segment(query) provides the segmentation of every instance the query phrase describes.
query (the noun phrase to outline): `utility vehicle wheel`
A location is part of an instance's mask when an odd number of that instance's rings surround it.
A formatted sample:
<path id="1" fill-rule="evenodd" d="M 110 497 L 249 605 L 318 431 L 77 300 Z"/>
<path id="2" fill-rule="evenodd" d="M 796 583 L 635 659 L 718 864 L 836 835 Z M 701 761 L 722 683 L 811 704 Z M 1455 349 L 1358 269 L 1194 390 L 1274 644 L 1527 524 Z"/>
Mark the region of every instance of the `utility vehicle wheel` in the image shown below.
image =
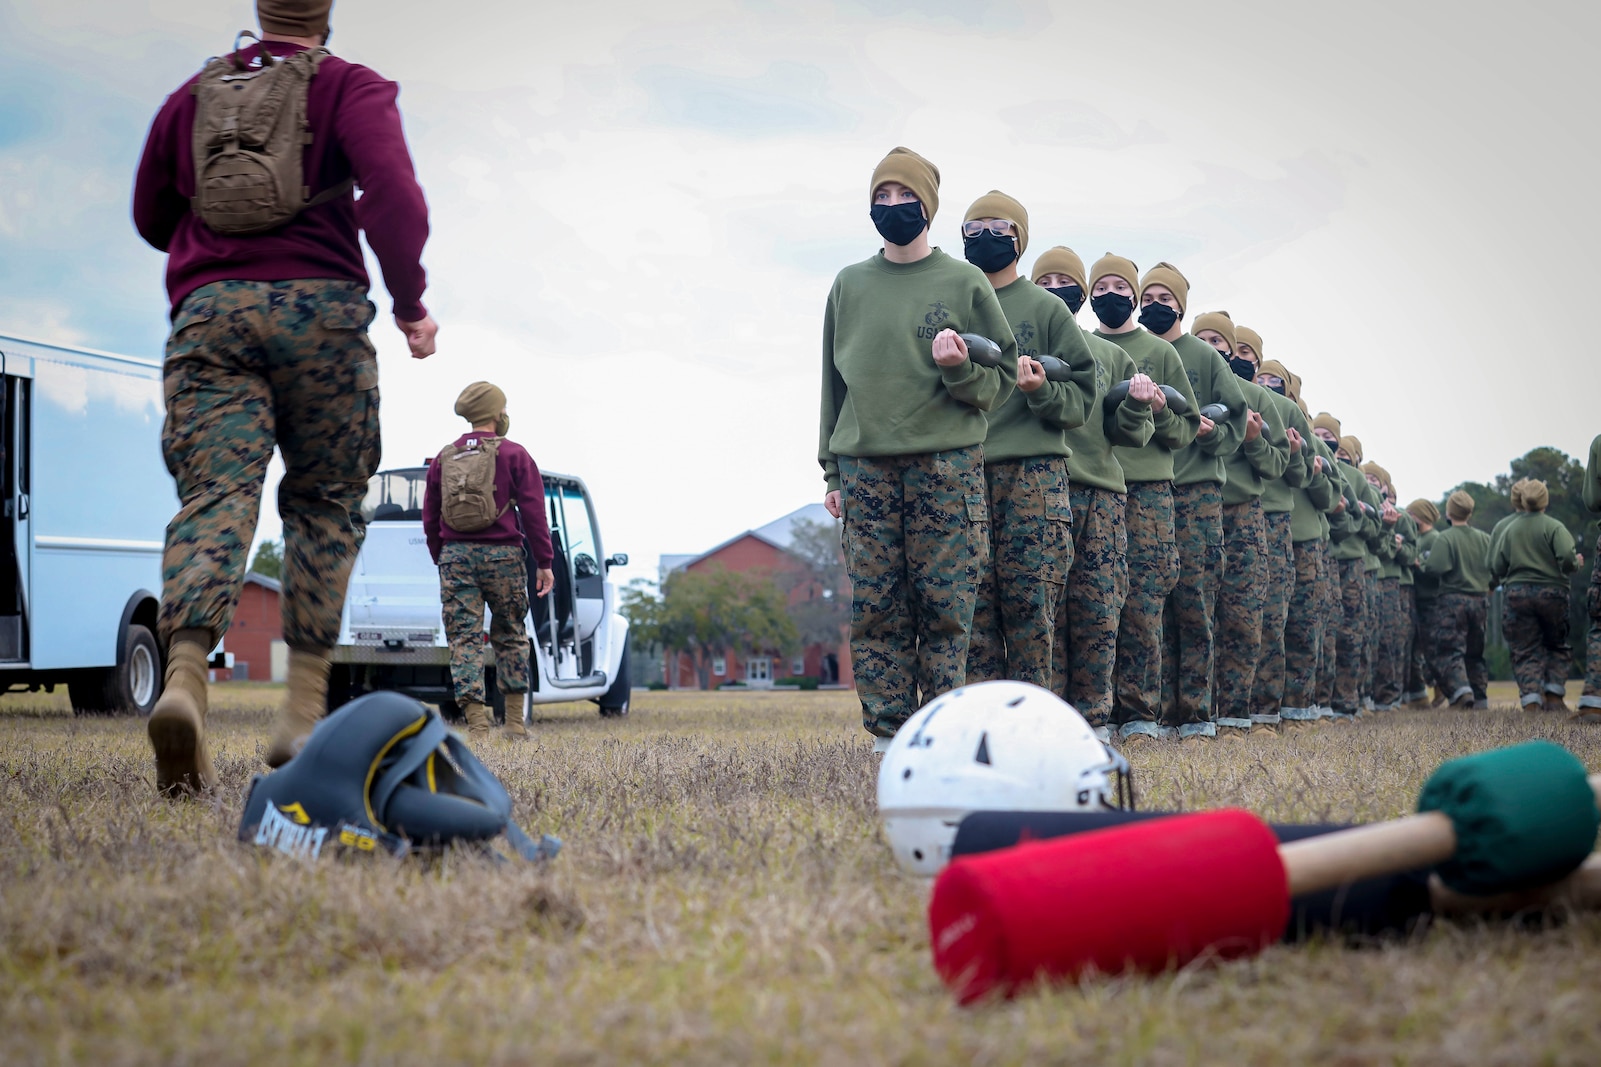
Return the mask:
<path id="1" fill-rule="evenodd" d="M 619 662 L 618 675 L 606 694 L 599 699 L 600 715 L 604 717 L 623 717 L 629 713 L 631 692 L 631 674 L 630 665 L 631 641 L 627 641 Z"/>
<path id="2" fill-rule="evenodd" d="M 148 716 L 153 709 L 162 688 L 161 656 L 154 635 L 144 625 L 130 624 L 127 630 L 120 665 L 102 670 L 87 671 L 69 681 L 69 697 L 78 713 L 113 712 Z"/>

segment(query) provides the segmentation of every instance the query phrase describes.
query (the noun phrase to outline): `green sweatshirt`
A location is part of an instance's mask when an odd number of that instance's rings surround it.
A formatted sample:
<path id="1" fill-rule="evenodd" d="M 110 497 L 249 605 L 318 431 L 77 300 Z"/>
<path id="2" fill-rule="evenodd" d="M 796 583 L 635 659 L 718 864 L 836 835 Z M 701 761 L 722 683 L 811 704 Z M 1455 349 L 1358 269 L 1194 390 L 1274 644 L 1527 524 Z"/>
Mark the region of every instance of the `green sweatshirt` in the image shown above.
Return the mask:
<path id="1" fill-rule="evenodd" d="M 1366 554 L 1365 540 L 1371 526 L 1376 525 L 1376 520 L 1366 514 L 1357 504 L 1363 499 L 1362 489 L 1371 490 L 1359 469 L 1344 461 L 1336 460 L 1335 472 L 1341 480 L 1341 493 L 1346 503 L 1345 512 L 1337 519 L 1331 516 L 1332 539 L 1334 544 L 1333 557 L 1337 560 L 1363 559 Z"/>
<path id="2" fill-rule="evenodd" d="M 1264 512 L 1269 514 L 1293 511 L 1293 492 L 1302 487 L 1311 479 L 1310 452 L 1303 444 L 1299 451 L 1291 452 L 1286 435 L 1285 454 L 1286 467 L 1279 478 L 1264 481 L 1262 504 Z M 1273 390 L 1261 387 L 1270 404 L 1276 409 L 1280 421 L 1285 428 L 1294 428 L 1301 436 L 1303 441 L 1311 437 L 1310 426 L 1296 404 Z"/>
<path id="3" fill-rule="evenodd" d="M 1587 509 L 1594 512 L 1601 512 L 1601 434 L 1591 442 L 1582 492 L 1582 499 Z"/>
<path id="4" fill-rule="evenodd" d="M 1182 450 L 1194 440 L 1199 424 L 1199 408 L 1182 361 L 1174 347 L 1141 327 L 1128 332 L 1114 335 L 1096 331 L 1096 335 L 1121 347 L 1131 357 L 1136 371 L 1147 375 L 1159 385 L 1170 385 L 1184 395 L 1189 407 L 1187 416 L 1178 416 L 1168 406 L 1154 416 L 1154 430 L 1151 442 L 1142 448 L 1116 447 L 1115 453 L 1128 483 L 1170 481 L 1174 473 L 1174 453 Z"/>
<path id="5" fill-rule="evenodd" d="M 1237 505 L 1262 497 L 1266 481 L 1281 477 L 1288 465 L 1289 456 L 1285 422 L 1282 414 L 1269 398 L 1273 394 L 1252 382 L 1237 378 L 1248 408 L 1262 414 L 1264 424 L 1261 433 L 1254 441 L 1247 441 L 1225 462 L 1227 479 L 1223 487 L 1223 501 L 1225 505 Z"/>
<path id="6" fill-rule="evenodd" d="M 1496 523 L 1489 532 L 1490 542 L 1490 551 L 1493 556 L 1511 522 L 1523 513 L 1520 509 L 1516 509 L 1511 513 L 1505 516 Z"/>
<path id="7" fill-rule="evenodd" d="M 1439 594 L 1439 577 L 1428 572 L 1427 563 L 1440 535 L 1436 527 L 1427 532 L 1420 532 L 1416 551 L 1418 566 L 1416 570 L 1414 595 L 1417 601 L 1422 602 L 1432 601 Z"/>
<path id="8" fill-rule="evenodd" d="M 1126 380 L 1135 373 L 1132 360 L 1121 347 L 1085 331 L 1083 335 L 1095 362 L 1093 402 L 1090 406 L 1091 415 L 1083 426 L 1066 431 L 1071 451 L 1068 461 L 1070 483 L 1126 493 L 1126 485 L 1121 467 L 1114 453 L 1114 445 L 1138 449 L 1149 442 L 1154 431 L 1152 407 L 1127 398 L 1110 414 L 1103 414 L 1102 401 L 1113 384 Z"/>
<path id="9" fill-rule="evenodd" d="M 1070 382 L 1047 381 L 1030 394 L 1018 388 L 990 415 L 984 451 L 985 463 L 1041 456 L 1071 456 L 1071 450 L 1065 431 L 1084 425 L 1094 390 L 1095 365 L 1082 331 L 1065 302 L 1022 276 L 995 292 L 1018 345 L 1018 354 L 1036 357 L 1046 353 L 1062 360 L 1073 370 Z"/>
<path id="10" fill-rule="evenodd" d="M 1579 568 L 1574 538 L 1561 522 L 1542 511 L 1517 514 L 1507 526 L 1501 539 L 1492 545 L 1489 563 L 1491 578 L 1494 583 L 1527 583 L 1569 588 L 1568 575 Z"/>
<path id="11" fill-rule="evenodd" d="M 1174 456 L 1175 470 L 1173 481 L 1175 485 L 1210 483 L 1222 484 L 1225 479 L 1224 461 L 1238 449 L 1244 438 L 1246 426 L 1246 406 L 1239 384 L 1241 380 L 1230 368 L 1226 359 L 1210 344 L 1185 331 L 1172 345 L 1180 357 L 1198 403 L 1203 406 L 1220 402 L 1230 408 L 1230 417 L 1204 436 L 1197 434 L 1194 441 Z"/>
<path id="12" fill-rule="evenodd" d="M 1415 581 L 1415 572 L 1418 559 L 1417 548 L 1419 533 L 1416 522 L 1409 513 L 1403 510 L 1394 530 L 1402 536 L 1402 543 L 1397 549 L 1395 558 L 1400 570 L 1400 581 L 1402 586 L 1412 586 Z"/>
<path id="13" fill-rule="evenodd" d="M 1324 443 L 1308 432 L 1304 451 L 1308 478 L 1305 486 L 1292 489 L 1292 539 L 1298 543 L 1329 538 L 1330 524 L 1326 512 L 1334 507 L 1339 498 L 1339 490 L 1331 479 L 1339 476 L 1333 472 L 1334 459 Z M 1313 473 L 1312 457 L 1323 458 L 1323 469 Z"/>
<path id="14" fill-rule="evenodd" d="M 1381 524 L 1382 532 L 1381 542 L 1377 553 L 1380 565 L 1379 570 L 1379 579 L 1401 578 L 1404 567 L 1402 556 L 1403 546 L 1396 543 L 1396 535 L 1400 534 L 1404 540 L 1402 522 L 1407 516 L 1403 511 L 1395 524 Z"/>
<path id="15" fill-rule="evenodd" d="M 1469 525 L 1453 525 L 1438 532 L 1425 567 L 1426 572 L 1438 578 L 1440 593 L 1486 594 L 1490 587 L 1489 552 L 1489 535 Z"/>
<path id="16" fill-rule="evenodd" d="M 982 271 L 937 249 L 913 264 L 895 264 L 880 254 L 840 271 L 827 300 L 824 325 L 819 458 L 829 491 L 840 488 L 837 455 L 860 457 L 923 454 L 983 444 L 988 430 L 985 413 L 1001 406 L 1015 387 L 1017 346 L 997 297 Z M 932 338 L 946 328 L 988 336 L 1003 348 L 999 367 L 987 368 L 969 361 L 945 369 L 932 362 Z"/>

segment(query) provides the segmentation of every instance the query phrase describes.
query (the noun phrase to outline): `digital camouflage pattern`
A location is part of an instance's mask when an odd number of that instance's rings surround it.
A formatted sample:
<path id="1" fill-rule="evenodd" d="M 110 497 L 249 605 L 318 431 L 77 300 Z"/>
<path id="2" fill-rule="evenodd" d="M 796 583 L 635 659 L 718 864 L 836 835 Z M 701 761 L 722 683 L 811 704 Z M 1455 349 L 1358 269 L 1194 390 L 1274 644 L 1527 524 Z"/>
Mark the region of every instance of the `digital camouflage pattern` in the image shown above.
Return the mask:
<path id="1" fill-rule="evenodd" d="M 1120 616 L 1114 677 L 1114 722 L 1120 724 L 1157 721 L 1162 693 L 1162 630 L 1164 605 L 1177 580 L 1179 561 L 1174 535 L 1174 515 L 1171 482 L 1164 481 L 1130 483 L 1126 499 L 1125 526 L 1127 533 L 1128 592 Z"/>
<path id="2" fill-rule="evenodd" d="M 1454 700 L 1469 692 L 1476 700 L 1487 696 L 1488 673 L 1483 654 L 1487 608 L 1487 596 L 1480 594 L 1441 592 L 1435 601 L 1432 641 L 1436 674 L 1448 699 Z"/>
<path id="3" fill-rule="evenodd" d="M 1582 715 L 1601 711 L 1601 536 L 1597 537 L 1594 559 L 1595 563 L 1588 592 L 1588 620 L 1585 685 L 1578 704 Z"/>
<path id="4" fill-rule="evenodd" d="M 483 675 L 484 653 L 484 610 L 487 602 L 491 615 L 489 637 L 495 656 L 496 684 L 504 694 L 521 694 L 530 688 L 530 647 L 525 621 L 529 611 L 528 578 L 524 546 L 449 540 L 441 550 L 439 564 L 442 617 L 450 649 L 451 673 L 457 704 L 486 703 Z"/>
<path id="5" fill-rule="evenodd" d="M 1363 633 L 1369 625 L 1366 609 L 1367 604 L 1364 565 L 1361 557 L 1337 561 L 1339 601 L 1341 609 L 1338 625 L 1337 642 L 1338 647 L 1335 683 L 1331 707 L 1338 713 L 1351 714 L 1360 709 L 1361 679 L 1363 664 Z"/>
<path id="6" fill-rule="evenodd" d="M 1378 588 L 1377 570 L 1363 570 L 1363 600 L 1366 623 L 1360 635 L 1362 643 L 1362 667 L 1359 679 L 1359 698 L 1364 704 L 1372 698 L 1377 656 L 1379 629 L 1381 622 Z"/>
<path id="7" fill-rule="evenodd" d="M 1230 720 L 1230 725 L 1248 724 L 1252 710 L 1252 691 L 1261 645 L 1266 545 L 1265 521 L 1259 497 L 1223 507 L 1224 559 L 1217 611 L 1216 693 L 1214 697 L 1217 721 Z"/>
<path id="8" fill-rule="evenodd" d="M 1293 518 L 1290 512 L 1264 513 L 1265 543 L 1262 638 L 1252 689 L 1252 714 L 1259 716 L 1277 716 L 1284 705 L 1286 665 L 1286 631 L 1291 603 L 1296 587 L 1296 555 L 1291 527 Z"/>
<path id="9" fill-rule="evenodd" d="M 1343 624 L 1343 598 L 1339 562 L 1334 556 L 1332 543 L 1325 540 L 1320 543 L 1319 576 L 1319 597 L 1323 614 L 1323 626 L 1315 691 L 1318 706 L 1327 709 L 1333 709 L 1340 652 L 1339 637 Z"/>
<path id="10" fill-rule="evenodd" d="M 1415 586 L 1403 585 L 1401 590 L 1403 611 L 1408 619 L 1407 640 L 1404 652 L 1404 670 L 1403 701 L 1412 701 L 1424 699 L 1428 696 L 1427 688 L 1433 673 L 1424 666 L 1423 642 L 1419 604 Z"/>
<path id="11" fill-rule="evenodd" d="M 346 281 L 302 280 L 278 282 L 224 281 L 197 288 L 176 310 L 165 358 L 163 454 L 182 506 L 166 530 L 160 624 L 164 642 L 178 629 L 204 629 L 219 638 L 230 628 L 258 518 L 263 481 L 276 445 L 287 468 L 278 489 L 278 509 L 283 523 L 282 618 L 284 640 L 291 649 L 322 654 L 334 646 L 350 571 L 366 533 L 359 506 L 380 459 L 378 367 L 366 330 L 376 311 L 362 286 Z"/>
<path id="12" fill-rule="evenodd" d="M 1423 596 L 1417 595 L 1417 587 L 1414 585 L 1414 601 L 1415 635 L 1413 645 L 1413 664 L 1411 676 L 1415 681 L 1414 692 L 1423 692 L 1428 685 L 1442 686 L 1435 669 L 1433 638 L 1436 627 L 1435 618 L 1435 595 Z"/>
<path id="13" fill-rule="evenodd" d="M 1522 705 L 1540 704 L 1546 694 L 1564 697 L 1566 679 L 1572 663 L 1572 649 L 1570 643 L 1569 590 L 1561 587 L 1520 582 L 1506 585 L 1503 629 Z"/>
<path id="14" fill-rule="evenodd" d="M 852 587 L 851 656 L 866 729 L 875 736 L 890 737 L 927 699 L 965 684 L 969 639 L 979 580 L 989 561 L 988 524 L 982 445 L 931 453 L 880 457 L 838 457 L 841 480 L 845 560 Z"/>
<path id="15" fill-rule="evenodd" d="M 1376 581 L 1375 604 L 1377 617 L 1374 626 L 1374 677 L 1372 689 L 1374 703 L 1382 708 L 1400 703 L 1403 682 L 1402 661 L 1405 652 L 1407 619 L 1403 614 L 1399 578 L 1381 578 Z"/>
<path id="16" fill-rule="evenodd" d="M 1163 723 L 1171 727 L 1210 721 L 1213 715 L 1211 684 L 1215 648 L 1214 619 L 1223 557 L 1222 490 L 1216 481 L 1173 486 L 1175 540 L 1178 556 L 1177 581 L 1165 604 L 1163 623 Z"/>
<path id="17" fill-rule="evenodd" d="M 991 563 L 978 589 L 967 667 L 968 682 L 1008 678 L 1050 688 L 1052 684 L 1052 648 L 1059 606 L 1074 552 L 1067 458 L 1043 456 L 985 464 L 990 523 Z"/>
<path id="18" fill-rule="evenodd" d="M 1054 688 L 1094 726 L 1108 725 L 1113 711 L 1113 678 L 1121 613 L 1128 591 L 1127 536 L 1124 493 L 1080 484 L 1072 486 L 1070 493 L 1073 507 L 1075 552 L 1063 599 L 1058 608 L 1058 631 L 1053 653 Z"/>
<path id="19" fill-rule="evenodd" d="M 1316 688 L 1318 668 L 1323 649 L 1323 635 L 1326 612 L 1321 599 L 1324 595 L 1323 584 L 1322 542 L 1317 539 L 1293 543 L 1293 589 L 1289 596 L 1284 638 L 1284 685 L 1282 705 L 1285 709 L 1306 710 L 1317 704 Z"/>

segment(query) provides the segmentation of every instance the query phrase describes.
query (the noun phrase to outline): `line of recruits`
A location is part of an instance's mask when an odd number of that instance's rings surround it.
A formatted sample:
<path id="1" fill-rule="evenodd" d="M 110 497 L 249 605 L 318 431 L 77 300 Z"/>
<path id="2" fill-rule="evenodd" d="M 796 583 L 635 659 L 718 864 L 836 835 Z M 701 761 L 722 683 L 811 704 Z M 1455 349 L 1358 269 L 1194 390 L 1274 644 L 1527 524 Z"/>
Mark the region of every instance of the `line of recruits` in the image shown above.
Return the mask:
<path id="1" fill-rule="evenodd" d="M 916 152 L 897 147 L 873 171 L 869 209 L 884 250 L 839 272 L 828 297 L 824 323 L 819 456 L 853 587 L 851 655 L 866 728 L 881 747 L 925 699 L 967 683 L 1004 677 L 1031 682 L 1063 695 L 1108 740 L 1126 746 L 1163 738 L 1237 738 L 1410 705 L 1487 706 L 1483 633 L 1492 562 L 1490 537 L 1468 525 L 1474 500 L 1461 492 L 1448 500 L 1446 522 L 1426 499 L 1398 509 L 1393 481 L 1331 413 L 1309 414 L 1298 376 L 1265 355 L 1263 337 L 1220 311 L 1188 316 L 1191 286 L 1180 269 L 1164 261 L 1141 274 L 1131 260 L 1107 253 L 1086 270 L 1080 255 L 1060 245 L 1039 254 L 1028 277 L 1018 271 L 1031 236 L 1025 206 L 998 190 L 975 200 L 962 220 L 965 263 L 930 245 L 929 226 L 938 208 L 939 170 Z M 1580 564 L 1570 539 L 1542 557 L 1535 548 L 1550 531 L 1541 523 L 1506 539 L 1497 577 L 1567 590 L 1566 574 Z M 1541 707 L 1562 707 L 1551 636 L 1535 624 L 1532 650 L 1516 655 Z M 993 339 L 1001 358 L 968 349 L 963 333 Z M 1101 326 L 1089 333 L 1075 319 L 1087 299 Z M 1551 615 L 1555 596 L 1541 593 L 1538 610 Z"/>

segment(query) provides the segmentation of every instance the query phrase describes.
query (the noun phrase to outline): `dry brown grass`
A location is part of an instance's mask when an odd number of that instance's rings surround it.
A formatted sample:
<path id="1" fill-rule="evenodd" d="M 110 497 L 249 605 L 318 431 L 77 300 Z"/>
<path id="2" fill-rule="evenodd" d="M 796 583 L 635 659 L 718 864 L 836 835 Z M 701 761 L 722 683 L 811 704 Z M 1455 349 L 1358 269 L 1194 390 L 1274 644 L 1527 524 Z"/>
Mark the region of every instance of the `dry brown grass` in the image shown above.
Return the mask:
<path id="1" fill-rule="evenodd" d="M 158 802 L 140 721 L 72 718 L 59 698 L 8 698 L 0 707 L 0 1060 L 8 1063 L 651 1062 L 1586 1064 L 1601 1062 L 1601 917 L 1535 929 L 1440 925 L 1408 943 L 1362 949 L 1326 944 L 1274 949 L 1256 960 L 1141 981 L 1100 981 L 975 1010 L 956 1009 L 929 966 L 923 887 L 898 873 L 876 832 L 875 763 L 849 694 L 641 694 L 628 720 L 600 720 L 589 704 L 542 709 L 532 742 L 488 744 L 484 759 L 508 783 L 525 826 L 562 835 L 568 847 L 547 873 L 472 859 L 303 865 L 234 844 L 241 802 L 270 720 L 271 687 L 218 687 L 214 739 L 224 788 L 209 802 Z M 1378 820 L 1407 812 L 1426 773 L 1444 757 L 1536 736 L 1554 738 L 1601 768 L 1601 730 L 1571 727 L 1557 717 L 1498 711 L 1478 714 L 1411 713 L 1249 745 L 1142 750 L 1135 758 L 1146 806 L 1195 808 L 1239 803 L 1278 820 Z"/>

